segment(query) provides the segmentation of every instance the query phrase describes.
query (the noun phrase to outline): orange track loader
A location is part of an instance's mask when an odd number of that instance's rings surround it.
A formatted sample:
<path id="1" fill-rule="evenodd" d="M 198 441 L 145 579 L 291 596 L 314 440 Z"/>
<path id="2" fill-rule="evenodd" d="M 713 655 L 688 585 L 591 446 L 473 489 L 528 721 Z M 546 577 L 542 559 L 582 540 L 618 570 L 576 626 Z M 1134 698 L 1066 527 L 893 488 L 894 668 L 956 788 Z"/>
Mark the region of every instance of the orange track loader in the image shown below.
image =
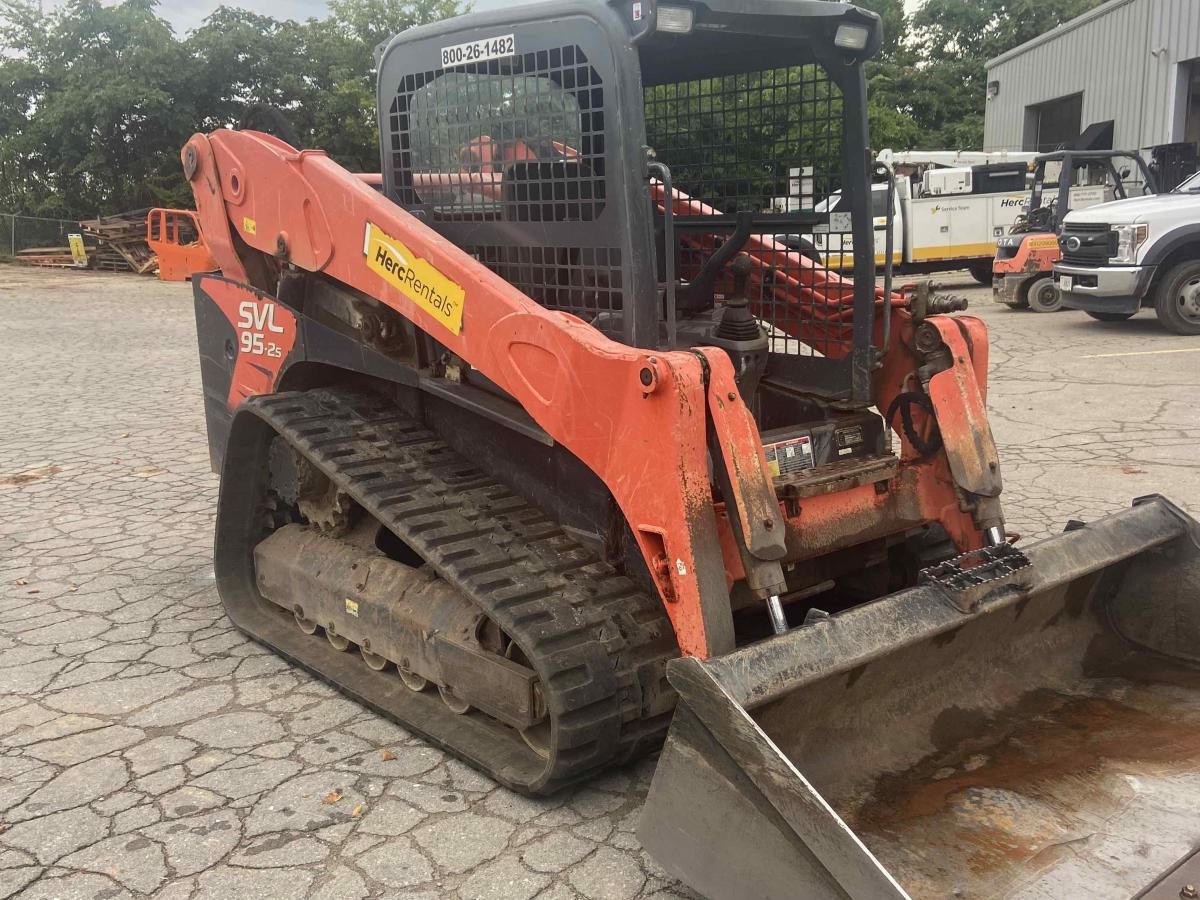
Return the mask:
<path id="1" fill-rule="evenodd" d="M 646 808 L 641 840 L 666 868 L 711 897 L 1055 896 L 1127 894 L 1170 868 L 1200 831 L 1193 758 L 1200 745 L 1197 524 L 1162 498 L 1019 550 L 1005 532 L 1000 464 L 986 416 L 987 332 L 955 299 L 875 287 L 864 67 L 881 42 L 878 17 L 848 5 L 809 0 L 662 4 L 647 0 L 555 0 L 417 27 L 395 37 L 377 57 L 381 176 L 353 176 L 325 155 L 252 130 L 195 134 L 181 156 L 219 273 L 193 279 L 210 450 L 221 479 L 214 550 L 217 585 L 231 620 L 248 635 L 518 791 L 545 794 L 665 745 Z M 825 267 L 775 240 L 819 233 L 829 254 L 854 246 L 853 265 Z M 798 194 L 787 212 L 763 212 L 791 183 Z M 837 213 L 820 202 L 841 190 Z"/>

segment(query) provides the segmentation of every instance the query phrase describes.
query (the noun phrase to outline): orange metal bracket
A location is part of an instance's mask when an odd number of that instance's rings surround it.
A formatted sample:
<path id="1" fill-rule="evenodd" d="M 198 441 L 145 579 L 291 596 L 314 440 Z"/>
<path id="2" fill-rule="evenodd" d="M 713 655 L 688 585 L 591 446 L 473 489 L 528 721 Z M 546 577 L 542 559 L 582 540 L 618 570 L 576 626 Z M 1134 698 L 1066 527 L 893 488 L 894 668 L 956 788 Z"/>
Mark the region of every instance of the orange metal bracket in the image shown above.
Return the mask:
<path id="1" fill-rule="evenodd" d="M 958 320 L 936 315 L 927 321 L 938 329 L 952 360 L 952 367 L 933 376 L 928 385 L 929 397 L 933 403 L 947 458 L 956 483 L 964 490 L 980 496 L 999 497 L 1002 487 L 998 454 L 987 417 L 984 393 L 977 379 L 976 364 Z"/>
<path id="2" fill-rule="evenodd" d="M 729 354 L 719 348 L 703 347 L 695 351 L 706 359 L 709 369 L 708 405 L 716 440 L 714 444 L 729 475 L 734 496 L 726 498 L 727 508 L 732 506 L 738 528 L 745 538 L 746 547 L 753 556 L 766 560 L 779 560 L 786 550 L 781 534 L 782 522 L 757 425 L 739 395 Z"/>

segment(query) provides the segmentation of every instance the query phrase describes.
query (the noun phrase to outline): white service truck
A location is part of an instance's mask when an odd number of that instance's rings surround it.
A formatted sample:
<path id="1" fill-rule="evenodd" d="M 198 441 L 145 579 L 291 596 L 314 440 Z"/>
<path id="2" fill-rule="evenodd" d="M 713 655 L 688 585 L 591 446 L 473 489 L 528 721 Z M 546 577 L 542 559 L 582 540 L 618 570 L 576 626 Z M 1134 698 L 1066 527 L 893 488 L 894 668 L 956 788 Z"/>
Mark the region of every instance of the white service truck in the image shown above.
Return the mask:
<path id="1" fill-rule="evenodd" d="M 1053 268 L 1065 308 L 1082 309 L 1095 319 L 1108 322 L 1127 320 L 1144 307 L 1153 307 L 1162 326 L 1177 334 L 1200 335 L 1200 172 L 1167 193 L 1119 200 L 1070 212 L 1063 221 L 1059 241 L 1062 258 Z"/>
<path id="2" fill-rule="evenodd" d="M 884 149 L 876 161 L 895 175 L 892 266 L 900 274 L 967 269 L 978 282 L 990 285 L 997 238 L 1005 235 L 1029 202 L 1029 171 L 1037 153 L 940 151 L 895 152 Z M 835 269 L 850 269 L 853 265 L 853 253 L 847 237 L 840 235 L 828 238 L 818 232 L 812 237 L 813 248 L 823 263 Z M 888 182 L 877 182 L 872 188 L 876 266 L 882 266 L 885 260 Z M 836 193 L 815 206 L 817 212 L 838 212 L 841 196 Z"/>

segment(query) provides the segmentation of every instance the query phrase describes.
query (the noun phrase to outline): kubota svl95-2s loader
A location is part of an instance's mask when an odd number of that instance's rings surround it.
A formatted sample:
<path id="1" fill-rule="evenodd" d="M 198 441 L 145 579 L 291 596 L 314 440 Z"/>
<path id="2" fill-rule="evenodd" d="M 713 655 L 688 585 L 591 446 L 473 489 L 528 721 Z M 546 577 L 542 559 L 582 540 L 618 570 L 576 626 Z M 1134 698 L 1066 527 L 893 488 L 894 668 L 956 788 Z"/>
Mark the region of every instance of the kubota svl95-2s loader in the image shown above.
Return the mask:
<path id="1" fill-rule="evenodd" d="M 1005 538 L 1000 467 L 985 411 L 988 346 L 984 325 L 924 290 L 906 298 L 875 288 L 863 65 L 881 42 L 878 18 L 844 3 L 725 0 L 657 5 L 651 0 L 556 0 L 409 29 L 378 50 L 381 176 L 353 176 L 324 155 L 251 130 L 195 135 L 182 152 L 206 238 L 222 271 L 194 281 L 209 437 L 221 481 L 214 567 L 230 618 L 252 637 L 519 791 L 546 793 L 657 747 L 666 738 L 640 834 L 662 864 L 711 897 L 1112 896 L 1133 892 L 1187 853 L 1200 834 L 1200 561 L 1196 523 L 1161 498 L 1019 550 Z M 775 241 L 778 235 L 822 234 L 825 248 L 858 251 L 828 269 Z M 786 212 L 762 212 L 784 193 L 794 197 Z"/>

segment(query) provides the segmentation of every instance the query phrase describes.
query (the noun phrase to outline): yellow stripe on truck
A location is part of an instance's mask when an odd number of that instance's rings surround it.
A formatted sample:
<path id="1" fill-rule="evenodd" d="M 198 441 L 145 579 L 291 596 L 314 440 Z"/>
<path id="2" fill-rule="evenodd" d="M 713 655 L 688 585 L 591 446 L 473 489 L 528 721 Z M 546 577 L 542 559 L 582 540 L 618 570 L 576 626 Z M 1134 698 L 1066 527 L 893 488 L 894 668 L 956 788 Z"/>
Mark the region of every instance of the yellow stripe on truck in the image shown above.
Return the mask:
<path id="1" fill-rule="evenodd" d="M 853 253 L 848 252 L 844 253 L 824 253 L 825 264 L 829 267 L 835 269 L 845 269 L 852 268 L 854 263 Z M 893 252 L 893 264 L 902 264 L 904 261 L 901 252 Z M 881 253 L 875 255 L 875 263 L 878 267 L 885 263 L 885 255 Z"/>
<path id="2" fill-rule="evenodd" d="M 978 243 L 950 245 L 939 245 L 913 249 L 913 261 L 929 261 L 973 257 L 995 256 L 996 246 L 995 241 Z"/>

